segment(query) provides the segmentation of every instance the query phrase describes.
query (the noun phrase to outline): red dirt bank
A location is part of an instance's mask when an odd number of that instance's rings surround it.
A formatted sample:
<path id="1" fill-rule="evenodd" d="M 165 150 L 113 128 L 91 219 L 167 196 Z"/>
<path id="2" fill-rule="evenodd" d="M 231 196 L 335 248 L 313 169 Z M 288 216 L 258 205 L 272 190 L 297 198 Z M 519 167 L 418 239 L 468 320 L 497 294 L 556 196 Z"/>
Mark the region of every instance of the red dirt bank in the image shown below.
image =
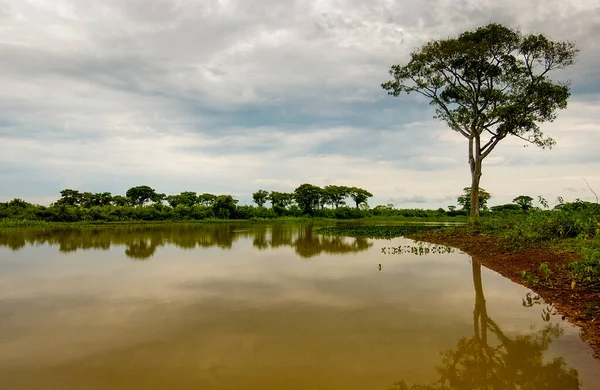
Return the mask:
<path id="1" fill-rule="evenodd" d="M 434 231 L 428 231 L 412 237 L 414 239 L 457 248 L 471 255 L 475 261 L 479 261 L 486 267 L 495 271 L 515 282 L 532 289 L 544 299 L 546 303 L 550 303 L 570 322 L 582 328 L 582 339 L 592 347 L 596 358 L 600 358 L 600 312 L 598 306 L 600 302 L 600 291 L 589 291 L 576 287 L 571 290 L 571 280 L 568 275 L 567 264 L 580 258 L 577 253 L 565 253 L 549 248 L 527 248 L 519 249 L 509 248 L 507 244 L 493 237 L 481 234 L 449 233 L 441 233 Z M 542 263 L 547 263 L 552 272 L 552 287 L 546 285 L 542 282 L 529 286 L 520 273 L 525 271 L 538 277 L 540 281 L 545 280 L 539 269 Z"/>

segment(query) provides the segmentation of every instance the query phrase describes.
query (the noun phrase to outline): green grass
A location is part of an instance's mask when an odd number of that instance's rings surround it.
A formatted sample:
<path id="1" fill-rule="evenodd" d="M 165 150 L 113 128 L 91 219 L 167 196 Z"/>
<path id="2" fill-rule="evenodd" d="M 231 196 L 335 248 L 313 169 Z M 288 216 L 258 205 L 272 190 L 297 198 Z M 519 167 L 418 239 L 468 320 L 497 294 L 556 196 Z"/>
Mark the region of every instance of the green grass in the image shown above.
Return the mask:
<path id="1" fill-rule="evenodd" d="M 412 224 L 408 225 L 380 226 L 342 226 L 322 227 L 315 230 L 315 233 L 327 235 L 335 235 L 353 237 L 359 237 L 385 239 L 390 239 L 428 230 L 441 228 L 444 225 L 424 224 Z"/>

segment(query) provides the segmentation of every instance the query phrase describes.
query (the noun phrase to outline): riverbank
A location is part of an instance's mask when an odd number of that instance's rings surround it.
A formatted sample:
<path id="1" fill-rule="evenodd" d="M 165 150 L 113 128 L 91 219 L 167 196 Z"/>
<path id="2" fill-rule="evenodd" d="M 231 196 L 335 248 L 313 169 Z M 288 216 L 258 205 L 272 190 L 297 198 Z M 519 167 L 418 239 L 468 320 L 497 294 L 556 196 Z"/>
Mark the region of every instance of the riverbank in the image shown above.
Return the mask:
<path id="1" fill-rule="evenodd" d="M 343 219 L 302 216 L 297 217 L 258 218 L 240 219 L 221 219 L 215 218 L 179 220 L 134 220 L 112 221 L 94 221 L 90 220 L 71 222 L 51 222 L 35 220 L 0 219 L 0 229 L 5 228 L 60 228 L 97 227 L 152 226 L 183 225 L 244 223 L 255 224 L 305 224 L 310 223 L 318 226 L 335 225 L 345 225 L 356 226 L 373 225 L 436 224 L 458 225 L 466 223 L 466 217 L 449 217 L 440 219 L 430 218 L 391 216 L 381 216 L 356 219 Z"/>
<path id="2" fill-rule="evenodd" d="M 526 286 L 542 297 L 547 304 L 552 304 L 563 318 L 582 328 L 581 338 L 592 347 L 596 358 L 600 358 L 600 290 L 596 287 L 583 286 L 573 283 L 573 275 L 568 264 L 581 261 L 581 254 L 565 246 L 549 245 L 514 246 L 511 242 L 491 234 L 483 234 L 465 227 L 461 228 L 426 231 L 407 235 L 408 238 L 457 248 L 465 252 L 484 265 L 516 283 Z"/>

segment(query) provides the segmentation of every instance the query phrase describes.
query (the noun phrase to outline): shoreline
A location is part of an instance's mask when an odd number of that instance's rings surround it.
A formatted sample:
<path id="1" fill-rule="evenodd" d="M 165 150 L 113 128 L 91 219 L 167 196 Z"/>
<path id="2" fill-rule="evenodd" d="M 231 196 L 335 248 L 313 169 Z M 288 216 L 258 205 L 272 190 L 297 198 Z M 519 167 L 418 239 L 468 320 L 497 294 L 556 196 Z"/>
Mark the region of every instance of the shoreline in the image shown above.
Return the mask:
<path id="1" fill-rule="evenodd" d="M 580 259 L 580 254 L 570 251 L 563 251 L 550 247 L 511 248 L 503 241 L 490 235 L 460 232 L 461 233 L 433 231 L 426 231 L 421 233 L 405 235 L 406 237 L 418 241 L 454 247 L 466 253 L 486 267 L 517 283 L 530 289 L 543 298 L 546 303 L 554 306 L 562 317 L 581 329 L 581 337 L 592 349 L 595 358 L 600 359 L 600 290 L 586 290 L 576 286 L 572 288 L 567 267 L 569 263 Z M 546 283 L 539 266 L 543 263 L 547 263 L 551 271 L 550 283 Z M 539 279 L 538 283 L 530 283 L 522 275 L 523 270 Z"/>

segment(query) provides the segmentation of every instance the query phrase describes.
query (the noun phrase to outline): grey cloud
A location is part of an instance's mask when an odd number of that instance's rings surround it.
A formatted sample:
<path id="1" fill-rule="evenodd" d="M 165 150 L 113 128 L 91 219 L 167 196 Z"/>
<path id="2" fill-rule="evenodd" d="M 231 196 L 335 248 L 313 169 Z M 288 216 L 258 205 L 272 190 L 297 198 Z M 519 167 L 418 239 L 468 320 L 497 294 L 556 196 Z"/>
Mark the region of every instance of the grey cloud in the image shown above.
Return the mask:
<path id="1" fill-rule="evenodd" d="M 458 195 L 456 196 L 430 197 L 426 197 L 421 195 L 416 195 L 412 196 L 402 197 L 389 198 L 388 203 L 394 204 L 398 208 L 403 208 L 405 204 L 415 204 L 419 205 L 424 204 L 437 204 L 451 201 L 455 201 Z"/>
<path id="2" fill-rule="evenodd" d="M 180 166 L 201 164 L 198 186 L 241 193 L 240 181 L 264 178 L 289 183 L 308 180 L 307 169 L 298 169 L 292 174 L 265 165 L 303 156 L 318 162 L 322 155 L 365 159 L 355 165 L 384 163 L 397 171 L 427 174 L 449 169 L 466 170 L 463 148 L 441 140 L 440 135 L 448 131 L 443 124 L 431 120 L 433 112 L 422 99 L 413 96 L 397 99 L 389 98 L 379 85 L 388 78 L 389 65 L 406 60 L 410 51 L 430 39 L 449 36 L 494 19 L 557 38 L 576 40 L 583 50 L 577 65 L 560 77 L 573 79 L 573 94 L 587 93 L 586 100 L 597 107 L 595 85 L 600 83 L 596 56 L 599 10 L 582 1 L 478 2 L 431 0 L 421 2 L 342 0 L 337 1 L 271 0 L 261 2 L 201 0 L 130 0 L 43 2 L 0 2 L 1 35 L 0 92 L 0 154 L 2 163 L 9 167 L 33 161 L 34 171 L 23 171 L 23 192 L 15 186 L 5 195 L 30 192 L 34 182 L 52 189 L 70 183 L 117 189 L 131 181 L 145 181 L 183 190 L 193 175 Z M 556 149 L 553 159 L 510 152 L 506 165 L 569 163 L 575 160 L 598 164 L 597 156 L 587 149 L 576 155 Z M 353 130 L 342 136 L 304 141 L 293 134 L 328 133 L 342 127 Z M 254 160 L 239 176 L 226 160 Z M 345 179 L 353 174 L 330 168 Z M 234 183 L 215 183 L 228 175 Z M 8 180 L 7 173 L 0 173 L 0 180 Z M 588 111 L 581 118 L 592 118 Z"/>

